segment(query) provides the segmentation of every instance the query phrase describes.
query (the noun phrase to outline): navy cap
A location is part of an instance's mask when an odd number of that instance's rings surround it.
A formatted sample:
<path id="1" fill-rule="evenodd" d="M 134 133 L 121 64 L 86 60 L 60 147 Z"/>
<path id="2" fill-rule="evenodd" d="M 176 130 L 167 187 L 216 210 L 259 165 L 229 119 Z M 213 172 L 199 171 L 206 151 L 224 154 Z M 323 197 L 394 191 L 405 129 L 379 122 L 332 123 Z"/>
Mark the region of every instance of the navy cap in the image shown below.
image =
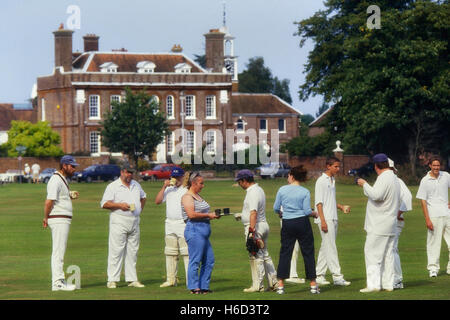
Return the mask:
<path id="1" fill-rule="evenodd" d="M 238 181 L 245 178 L 249 178 L 253 177 L 253 172 L 247 169 L 244 169 L 239 171 L 235 179 L 235 181 Z"/>
<path id="2" fill-rule="evenodd" d="M 171 172 L 171 177 L 176 177 L 174 178 L 184 176 L 185 173 L 183 169 L 178 167 L 174 167 Z"/>
<path id="3" fill-rule="evenodd" d="M 79 165 L 76 161 L 74 157 L 70 155 L 66 155 L 62 157 L 60 161 L 60 164 L 66 164 L 74 166 L 78 166 Z"/>
<path id="4" fill-rule="evenodd" d="M 372 159 L 372 160 L 374 163 L 387 162 L 388 160 L 388 159 L 387 155 L 383 153 L 379 153 L 379 154 L 374 155 Z"/>

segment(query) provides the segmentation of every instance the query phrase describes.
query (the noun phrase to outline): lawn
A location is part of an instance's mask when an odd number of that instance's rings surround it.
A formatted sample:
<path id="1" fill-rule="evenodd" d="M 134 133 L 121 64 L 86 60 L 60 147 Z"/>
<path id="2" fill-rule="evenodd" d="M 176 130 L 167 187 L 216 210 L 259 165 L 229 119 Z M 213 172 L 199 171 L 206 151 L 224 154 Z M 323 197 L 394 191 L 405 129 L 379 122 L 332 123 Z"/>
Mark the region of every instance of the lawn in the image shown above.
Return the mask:
<path id="1" fill-rule="evenodd" d="M 51 232 L 42 228 L 43 207 L 46 194 L 46 185 L 14 184 L 0 186 L 0 299 L 76 299 L 101 300 L 105 299 L 130 300 L 140 299 L 163 300 L 169 299 L 224 300 L 381 300 L 393 299 L 408 300 L 446 300 L 450 298 L 450 276 L 445 273 L 448 256 L 447 246 L 443 240 L 441 252 L 441 270 L 437 278 L 429 279 L 426 267 L 426 229 L 423 216 L 417 200 L 413 201 L 413 211 L 406 214 L 406 225 L 400 239 L 400 246 L 405 288 L 401 290 L 368 294 L 359 294 L 359 289 L 365 287 L 364 245 L 365 233 L 363 229 L 366 200 L 360 187 L 349 184 L 337 184 L 337 202 L 352 205 L 352 212 L 348 215 L 339 214 L 339 228 L 337 244 L 342 271 L 346 279 L 353 283 L 348 287 L 321 286 L 321 295 L 310 295 L 307 284 L 299 285 L 286 284 L 286 294 L 281 296 L 271 292 L 246 294 L 241 291 L 250 285 L 250 269 L 243 239 L 243 225 L 232 217 L 226 217 L 213 221 L 211 238 L 216 258 L 211 284 L 214 294 L 202 296 L 191 296 L 185 286 L 184 268 L 180 264 L 179 273 L 180 283 L 178 287 L 166 288 L 158 287 L 165 280 L 164 233 L 165 205 L 155 206 L 154 199 L 163 182 L 143 182 L 142 185 L 149 198 L 141 219 L 141 241 L 137 265 L 139 280 L 145 284 L 145 288 L 130 288 L 122 281 L 117 289 L 106 289 L 106 278 L 109 211 L 100 208 L 99 203 L 107 183 L 73 183 L 70 189 L 80 191 L 80 199 L 74 201 L 74 218 L 71 227 L 65 259 L 65 269 L 72 264 L 81 268 L 81 289 L 74 292 L 52 292 L 50 285 Z M 234 186 L 232 180 L 207 181 L 202 195 L 213 208 L 231 207 L 231 212 L 239 212 L 246 192 Z M 273 213 L 272 208 L 277 189 L 286 183 L 284 179 L 258 181 L 265 191 L 267 198 L 267 216 L 271 230 L 268 247 L 276 267 L 279 259 L 280 235 L 280 224 L 278 216 Z M 315 240 L 316 256 L 320 245 L 320 236 L 317 226 L 313 224 Z M 300 254 L 298 266 L 298 274 L 304 277 L 303 261 Z M 314 181 L 308 181 L 305 186 L 314 194 Z M 412 186 L 411 190 L 415 198 L 418 186 Z"/>

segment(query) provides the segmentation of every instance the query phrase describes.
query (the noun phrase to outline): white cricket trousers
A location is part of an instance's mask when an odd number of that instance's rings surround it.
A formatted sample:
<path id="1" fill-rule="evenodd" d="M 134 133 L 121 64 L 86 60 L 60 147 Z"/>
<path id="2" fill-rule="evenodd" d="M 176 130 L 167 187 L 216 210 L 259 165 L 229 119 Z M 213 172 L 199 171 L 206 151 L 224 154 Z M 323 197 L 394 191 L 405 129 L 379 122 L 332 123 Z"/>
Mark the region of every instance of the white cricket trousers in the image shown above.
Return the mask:
<path id="1" fill-rule="evenodd" d="M 404 221 L 397 221 L 396 234 L 394 240 L 394 246 L 393 250 L 394 258 L 394 285 L 403 281 L 401 262 L 399 254 L 398 245 L 400 235 L 404 226 Z"/>
<path id="2" fill-rule="evenodd" d="M 119 282 L 123 263 L 125 264 L 125 281 L 129 282 L 138 281 L 136 270 L 137 255 L 140 241 L 140 230 L 139 225 L 140 221 L 140 217 L 132 216 L 125 216 L 113 213 L 111 213 L 110 218 L 108 265 L 107 272 L 108 278 L 108 282 Z"/>
<path id="3" fill-rule="evenodd" d="M 48 226 L 50 227 L 52 235 L 52 250 L 51 263 L 52 281 L 53 285 L 57 280 L 65 279 L 65 274 L 63 269 L 64 261 L 64 257 L 67 245 L 68 236 L 70 228 L 71 220 L 66 218 L 52 218 L 48 220 Z"/>
<path id="4" fill-rule="evenodd" d="M 393 289 L 394 277 L 394 258 L 393 251 L 395 235 L 389 236 L 384 236 L 368 233 L 367 234 L 364 250 L 367 282 L 367 288 L 372 289 Z"/>
<path id="5" fill-rule="evenodd" d="M 427 238 L 427 254 L 428 262 L 427 269 L 430 271 L 434 271 L 438 272 L 440 268 L 440 255 L 442 238 L 443 236 L 445 240 L 449 249 L 449 261 L 447 265 L 447 273 L 450 273 L 450 216 L 445 217 L 435 217 L 430 218 L 433 225 L 433 232 L 428 229 Z"/>
<path id="6" fill-rule="evenodd" d="M 337 249 L 336 244 L 336 240 L 338 228 L 338 220 L 326 220 L 326 222 L 328 229 L 326 233 L 321 230 L 321 224 L 319 223 L 318 225 L 322 240 L 320 249 L 318 255 L 316 266 L 316 273 L 317 277 L 326 275 L 327 269 L 329 269 L 332 275 L 334 282 L 338 280 L 343 279 L 343 275 L 341 273 L 341 268 L 339 262 Z"/>

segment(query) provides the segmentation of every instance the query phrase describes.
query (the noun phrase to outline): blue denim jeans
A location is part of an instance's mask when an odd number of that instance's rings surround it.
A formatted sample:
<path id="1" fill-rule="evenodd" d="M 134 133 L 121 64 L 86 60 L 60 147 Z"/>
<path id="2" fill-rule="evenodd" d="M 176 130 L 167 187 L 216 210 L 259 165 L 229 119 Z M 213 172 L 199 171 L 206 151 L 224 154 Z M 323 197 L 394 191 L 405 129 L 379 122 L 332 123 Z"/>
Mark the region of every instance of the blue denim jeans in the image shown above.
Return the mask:
<path id="1" fill-rule="evenodd" d="M 187 221 L 184 235 L 188 246 L 189 258 L 187 281 L 187 286 L 190 291 L 198 288 L 204 290 L 209 290 L 209 286 L 211 278 L 211 275 L 215 260 L 213 250 L 209 238 L 211 231 L 209 222 L 195 222 Z M 200 262 L 201 263 L 200 274 L 199 272 Z"/>

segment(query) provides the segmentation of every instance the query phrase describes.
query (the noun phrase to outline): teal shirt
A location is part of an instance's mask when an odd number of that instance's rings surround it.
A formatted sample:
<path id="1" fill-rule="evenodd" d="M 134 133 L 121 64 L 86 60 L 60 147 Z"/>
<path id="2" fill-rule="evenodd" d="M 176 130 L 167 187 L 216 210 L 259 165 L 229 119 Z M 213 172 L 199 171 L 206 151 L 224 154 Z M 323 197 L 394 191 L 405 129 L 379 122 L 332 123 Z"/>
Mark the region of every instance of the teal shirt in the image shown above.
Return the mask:
<path id="1" fill-rule="evenodd" d="M 281 205 L 283 208 L 283 214 L 282 219 L 292 219 L 301 217 L 308 216 L 312 213 L 311 207 L 310 196 L 310 192 L 305 188 L 301 186 L 295 185 L 287 185 L 280 188 L 277 193 L 275 202 L 273 207 L 275 212 L 278 214 L 281 210 Z"/>

